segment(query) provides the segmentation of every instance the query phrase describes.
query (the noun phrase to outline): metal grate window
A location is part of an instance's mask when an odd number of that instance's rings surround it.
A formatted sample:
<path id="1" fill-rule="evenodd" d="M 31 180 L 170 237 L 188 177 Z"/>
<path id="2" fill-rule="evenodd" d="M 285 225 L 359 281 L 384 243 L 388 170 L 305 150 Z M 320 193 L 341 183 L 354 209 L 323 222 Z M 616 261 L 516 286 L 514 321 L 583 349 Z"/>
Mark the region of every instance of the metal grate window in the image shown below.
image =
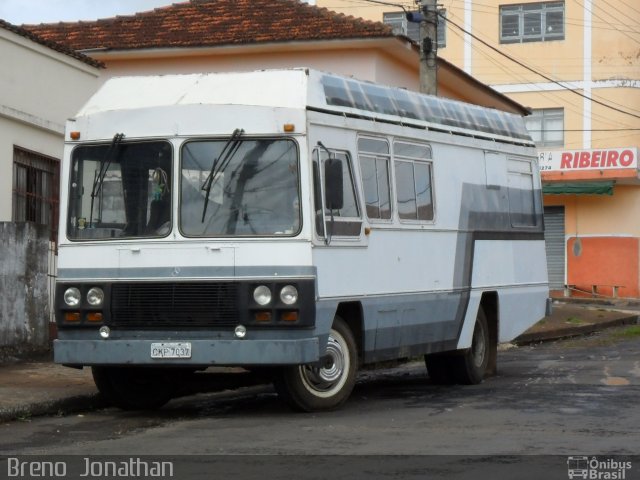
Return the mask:
<path id="1" fill-rule="evenodd" d="M 18 147 L 14 147 L 13 178 L 13 205 L 12 220 L 16 222 L 33 222 L 48 226 L 51 233 L 51 241 L 57 243 L 59 200 L 59 161 Z"/>
<path id="2" fill-rule="evenodd" d="M 550 2 L 500 6 L 500 43 L 522 43 L 527 42 L 560 40 L 564 39 L 564 17 L 565 3 L 561 2 Z"/>

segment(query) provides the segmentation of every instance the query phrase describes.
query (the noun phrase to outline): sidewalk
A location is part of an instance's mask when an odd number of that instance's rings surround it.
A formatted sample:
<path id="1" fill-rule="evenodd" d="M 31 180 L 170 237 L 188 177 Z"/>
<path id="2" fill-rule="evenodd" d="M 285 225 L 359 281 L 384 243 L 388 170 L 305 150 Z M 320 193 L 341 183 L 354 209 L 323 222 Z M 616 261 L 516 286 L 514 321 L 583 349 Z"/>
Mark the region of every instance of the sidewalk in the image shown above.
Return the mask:
<path id="1" fill-rule="evenodd" d="M 0 421 L 8 421 L 40 415 L 52 415 L 74 411 L 85 411 L 106 406 L 98 394 L 89 367 L 79 370 L 53 364 L 49 357 L 0 365 Z M 573 299 L 569 302 L 555 302 L 553 315 L 545 318 L 513 342 L 520 345 L 580 335 L 584 335 L 615 326 L 637 324 L 640 311 L 640 303 L 621 300 L 594 301 L 590 300 L 580 301 Z M 229 388 L 238 387 L 231 382 L 226 383 Z"/>

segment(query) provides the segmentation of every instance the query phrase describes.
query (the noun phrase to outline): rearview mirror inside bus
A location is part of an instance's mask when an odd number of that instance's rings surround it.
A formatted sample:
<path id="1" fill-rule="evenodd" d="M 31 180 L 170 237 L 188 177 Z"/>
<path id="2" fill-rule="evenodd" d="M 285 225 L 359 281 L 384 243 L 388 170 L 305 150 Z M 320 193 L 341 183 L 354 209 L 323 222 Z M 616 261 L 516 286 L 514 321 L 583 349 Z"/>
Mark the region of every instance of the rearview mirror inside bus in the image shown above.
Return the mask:
<path id="1" fill-rule="evenodd" d="M 343 168 L 341 159 L 331 158 L 325 161 L 325 205 L 328 210 L 338 210 L 343 208 L 344 199 L 343 198 Z"/>

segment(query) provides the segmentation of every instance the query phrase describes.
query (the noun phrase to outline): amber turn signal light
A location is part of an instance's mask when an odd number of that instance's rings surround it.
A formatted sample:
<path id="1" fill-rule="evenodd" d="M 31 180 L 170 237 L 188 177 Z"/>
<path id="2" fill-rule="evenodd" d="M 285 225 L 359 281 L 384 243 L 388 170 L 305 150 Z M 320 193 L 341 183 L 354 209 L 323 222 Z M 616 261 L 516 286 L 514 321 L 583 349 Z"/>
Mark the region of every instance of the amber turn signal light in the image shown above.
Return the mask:
<path id="1" fill-rule="evenodd" d="M 87 314 L 86 320 L 89 322 L 102 322 L 103 320 L 103 316 L 101 312 L 91 312 Z"/>
<path id="2" fill-rule="evenodd" d="M 255 313 L 255 320 L 258 322 L 268 322 L 272 320 L 271 312 L 267 311 L 260 311 Z"/>
<path id="3" fill-rule="evenodd" d="M 78 312 L 66 312 L 64 316 L 65 323 L 66 322 L 79 322 L 80 320 L 80 313 Z"/>
<path id="4" fill-rule="evenodd" d="M 288 322 L 294 322 L 298 320 L 298 312 L 296 311 L 290 311 L 288 312 L 283 312 L 281 315 L 281 320 Z"/>

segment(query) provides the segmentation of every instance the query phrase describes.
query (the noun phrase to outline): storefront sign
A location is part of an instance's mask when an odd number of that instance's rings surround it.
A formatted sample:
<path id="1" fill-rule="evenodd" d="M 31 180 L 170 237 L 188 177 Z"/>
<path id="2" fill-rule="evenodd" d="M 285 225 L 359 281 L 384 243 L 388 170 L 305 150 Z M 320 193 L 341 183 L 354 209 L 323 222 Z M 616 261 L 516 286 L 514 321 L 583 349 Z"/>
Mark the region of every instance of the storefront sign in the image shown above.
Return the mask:
<path id="1" fill-rule="evenodd" d="M 603 149 L 581 150 L 545 151 L 539 153 L 539 163 L 541 171 L 561 171 L 565 172 L 572 171 L 598 170 L 619 169 L 638 169 L 638 154 L 636 146 L 627 148 L 613 148 Z"/>

